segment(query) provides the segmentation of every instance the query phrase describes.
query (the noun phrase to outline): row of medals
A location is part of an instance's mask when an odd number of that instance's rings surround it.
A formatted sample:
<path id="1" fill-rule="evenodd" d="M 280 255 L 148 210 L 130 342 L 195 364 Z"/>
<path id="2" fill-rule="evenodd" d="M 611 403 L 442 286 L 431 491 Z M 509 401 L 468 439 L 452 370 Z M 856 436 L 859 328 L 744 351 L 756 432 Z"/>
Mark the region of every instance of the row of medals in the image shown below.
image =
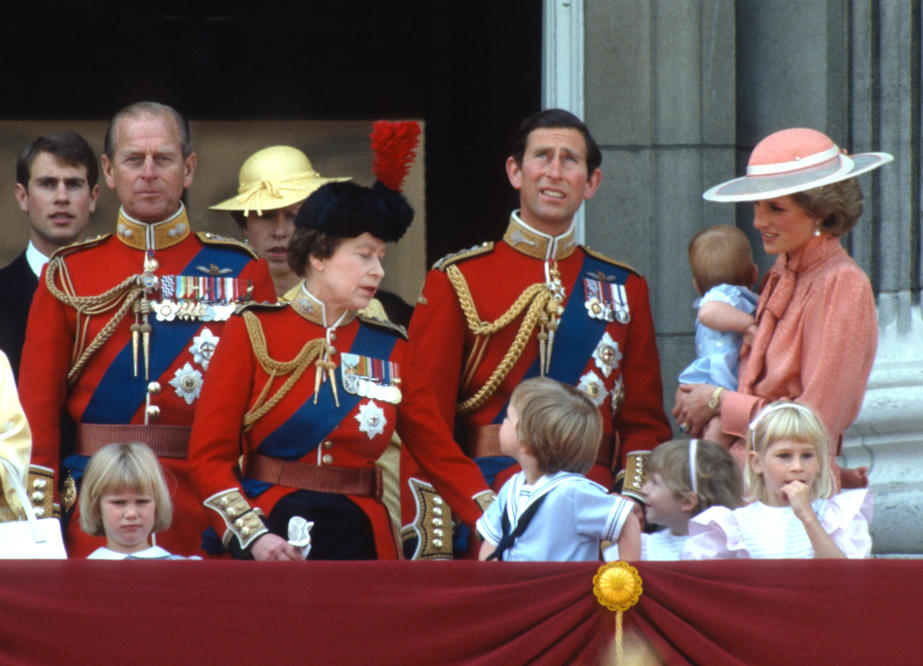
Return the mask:
<path id="1" fill-rule="evenodd" d="M 160 287 L 162 299 L 158 301 L 152 301 L 152 307 L 157 321 L 172 321 L 176 319 L 183 321 L 197 320 L 205 322 L 214 321 L 225 321 L 234 313 L 239 304 L 239 291 L 236 278 L 210 278 L 214 281 L 219 279 L 224 280 L 226 285 L 234 285 L 229 296 L 227 287 L 224 298 L 219 299 L 215 297 L 216 289 L 207 289 L 204 300 L 200 298 L 170 298 L 176 291 L 172 285 L 188 281 L 197 280 L 197 276 L 188 276 L 174 275 L 158 277 L 154 272 L 158 266 L 156 259 L 149 257 L 145 260 L 141 283 L 148 295 Z"/>
<path id="2" fill-rule="evenodd" d="M 359 374 L 356 367 L 358 358 L 351 354 L 341 354 L 341 376 L 344 388 L 349 393 L 365 398 L 382 401 L 391 404 L 400 404 L 402 397 L 402 392 L 398 386 L 400 379 L 393 376 L 391 384 L 383 384 L 380 379 Z"/>

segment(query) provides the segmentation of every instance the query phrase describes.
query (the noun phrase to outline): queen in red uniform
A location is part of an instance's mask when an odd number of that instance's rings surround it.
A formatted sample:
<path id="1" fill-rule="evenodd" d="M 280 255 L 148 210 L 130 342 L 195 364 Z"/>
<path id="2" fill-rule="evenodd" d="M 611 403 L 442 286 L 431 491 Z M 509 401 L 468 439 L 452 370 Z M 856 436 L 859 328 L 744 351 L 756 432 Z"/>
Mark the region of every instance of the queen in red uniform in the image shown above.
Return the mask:
<path id="1" fill-rule="evenodd" d="M 435 400 L 414 374 L 402 327 L 356 315 L 373 297 L 383 276 L 382 262 L 386 242 L 400 238 L 414 214 L 402 196 L 379 183 L 370 189 L 351 183 L 329 183 L 310 196 L 298 213 L 288 261 L 304 279 L 299 295 L 289 305 L 252 307 L 230 320 L 214 356 L 193 429 L 190 455 L 195 483 L 225 545 L 235 556 L 259 559 L 302 559 L 302 555 L 288 540 L 289 523 L 295 515 L 312 522 L 310 559 L 397 558 L 395 536 L 381 497 L 381 482 L 374 463 L 387 446 L 395 429 L 453 510 L 472 526 L 492 495 L 476 465 L 462 454 L 437 411 Z"/>

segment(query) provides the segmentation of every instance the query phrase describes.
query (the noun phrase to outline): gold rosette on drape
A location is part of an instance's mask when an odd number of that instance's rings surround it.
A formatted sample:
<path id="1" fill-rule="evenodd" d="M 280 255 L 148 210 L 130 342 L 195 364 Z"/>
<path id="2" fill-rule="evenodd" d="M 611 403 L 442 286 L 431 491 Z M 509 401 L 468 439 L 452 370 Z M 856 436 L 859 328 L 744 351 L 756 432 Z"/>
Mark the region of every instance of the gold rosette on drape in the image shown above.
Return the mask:
<path id="1" fill-rule="evenodd" d="M 597 571 L 593 579 L 593 592 L 599 604 L 616 613 L 616 624 L 615 637 L 617 662 L 622 663 L 622 613 L 638 603 L 643 591 L 642 580 L 637 570 L 626 562 L 622 561 L 604 563 Z"/>

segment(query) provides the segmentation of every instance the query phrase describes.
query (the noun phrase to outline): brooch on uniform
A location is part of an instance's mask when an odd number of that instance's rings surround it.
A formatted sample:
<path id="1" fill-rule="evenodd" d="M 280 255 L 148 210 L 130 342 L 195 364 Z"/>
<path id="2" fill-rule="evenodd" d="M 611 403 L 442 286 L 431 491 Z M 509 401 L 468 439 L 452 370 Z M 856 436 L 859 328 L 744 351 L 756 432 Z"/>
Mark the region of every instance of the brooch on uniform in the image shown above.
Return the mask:
<path id="1" fill-rule="evenodd" d="M 607 282 L 591 277 L 583 277 L 586 299 L 585 304 L 588 314 L 591 318 L 609 322 L 616 321 L 623 325 L 630 323 L 630 313 L 627 295 L 623 284 L 612 282 Z"/>
<path id="2" fill-rule="evenodd" d="M 374 401 L 370 400 L 367 403 L 360 405 L 358 414 L 355 417 L 359 424 L 359 431 L 367 434 L 370 440 L 378 435 L 383 434 L 385 426 L 387 422 L 384 412 Z"/>
<path id="3" fill-rule="evenodd" d="M 340 366 L 342 382 L 345 390 L 351 394 L 366 398 L 377 399 L 392 404 L 400 404 L 403 395 L 399 387 L 400 380 L 398 363 L 350 353 L 342 353 Z"/>
<path id="4" fill-rule="evenodd" d="M 188 348 L 189 353 L 193 355 L 194 362 L 202 366 L 203 369 L 207 371 L 212 355 L 219 341 L 219 337 L 214 335 L 207 327 L 203 327 L 199 334 L 193 338 L 193 344 Z"/>
<path id="5" fill-rule="evenodd" d="M 185 401 L 190 406 L 199 396 L 203 380 L 202 373 L 192 367 L 190 363 L 186 362 L 183 367 L 179 369 L 175 372 L 174 376 L 169 382 L 175 389 L 176 394 Z"/>
<path id="6" fill-rule="evenodd" d="M 602 380 L 591 370 L 581 377 L 578 383 L 577 388 L 583 392 L 597 407 L 601 406 L 606 399 L 608 393 Z"/>
<path id="7" fill-rule="evenodd" d="M 608 378 L 612 371 L 617 367 L 622 357 L 618 343 L 613 340 L 607 331 L 605 332 L 593 353 L 593 357 L 597 368 L 601 371 L 604 377 Z"/>

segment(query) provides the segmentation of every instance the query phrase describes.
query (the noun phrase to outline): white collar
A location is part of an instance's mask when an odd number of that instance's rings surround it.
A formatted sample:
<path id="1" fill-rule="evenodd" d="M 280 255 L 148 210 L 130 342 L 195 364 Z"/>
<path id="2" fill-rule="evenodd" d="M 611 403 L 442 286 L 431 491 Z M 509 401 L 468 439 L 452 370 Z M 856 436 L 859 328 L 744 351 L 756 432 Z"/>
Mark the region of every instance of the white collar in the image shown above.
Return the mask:
<path id="1" fill-rule="evenodd" d="M 40 252 L 31 240 L 30 240 L 25 251 L 26 259 L 33 273 L 39 278 L 43 266 L 47 263 L 49 258 Z"/>

